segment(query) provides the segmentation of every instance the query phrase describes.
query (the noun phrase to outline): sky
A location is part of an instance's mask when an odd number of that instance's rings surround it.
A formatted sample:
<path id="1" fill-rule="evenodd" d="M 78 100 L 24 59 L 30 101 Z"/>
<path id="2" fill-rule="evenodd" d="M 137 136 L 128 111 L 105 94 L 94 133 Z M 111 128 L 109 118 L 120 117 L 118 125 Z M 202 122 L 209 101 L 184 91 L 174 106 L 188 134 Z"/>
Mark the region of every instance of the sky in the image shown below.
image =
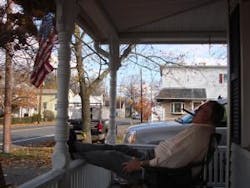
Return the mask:
<path id="1" fill-rule="evenodd" d="M 202 45 L 180 45 L 174 44 L 172 45 L 153 45 L 153 51 L 151 47 L 143 51 L 146 55 L 147 54 L 166 57 L 166 59 L 170 59 L 170 61 L 180 63 L 180 62 L 189 65 L 197 65 L 201 64 L 212 65 L 227 65 L 227 47 L 224 43 L 223 45 L 219 44 L 215 45 L 216 44 L 210 45 L 206 44 Z M 140 76 L 140 69 L 142 69 L 142 78 L 144 81 L 149 83 L 153 81 L 156 82 L 160 81 L 160 73 L 156 71 L 151 71 L 142 67 L 134 65 L 134 63 L 128 62 L 130 63 L 125 63 L 126 65 L 120 68 L 118 72 L 118 85 L 122 85 L 122 84 L 127 82 L 126 78 L 130 75 L 136 75 Z M 171 57 L 177 57 L 179 56 L 182 55 L 182 58 L 178 60 L 174 59 L 172 61 Z M 149 64 L 149 62 L 145 62 L 145 59 L 141 58 L 137 61 L 140 61 L 145 64 Z M 140 45 L 139 47 L 143 48 L 146 45 Z"/>

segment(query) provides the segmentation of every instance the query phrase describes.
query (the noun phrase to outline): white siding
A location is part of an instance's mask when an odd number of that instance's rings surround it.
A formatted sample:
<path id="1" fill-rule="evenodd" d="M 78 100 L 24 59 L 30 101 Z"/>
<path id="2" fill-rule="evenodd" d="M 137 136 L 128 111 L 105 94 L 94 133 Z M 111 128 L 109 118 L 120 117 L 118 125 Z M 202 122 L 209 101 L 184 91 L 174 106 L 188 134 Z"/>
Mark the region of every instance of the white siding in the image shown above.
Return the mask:
<path id="1" fill-rule="evenodd" d="M 205 88 L 206 90 L 207 98 L 212 99 L 216 99 L 220 94 L 223 98 L 225 97 L 226 99 L 227 95 L 227 81 L 221 80 L 224 82 L 220 83 L 219 82 L 219 75 L 222 74 L 227 74 L 227 67 L 225 66 L 169 66 L 163 69 L 162 87 L 165 88 Z"/>

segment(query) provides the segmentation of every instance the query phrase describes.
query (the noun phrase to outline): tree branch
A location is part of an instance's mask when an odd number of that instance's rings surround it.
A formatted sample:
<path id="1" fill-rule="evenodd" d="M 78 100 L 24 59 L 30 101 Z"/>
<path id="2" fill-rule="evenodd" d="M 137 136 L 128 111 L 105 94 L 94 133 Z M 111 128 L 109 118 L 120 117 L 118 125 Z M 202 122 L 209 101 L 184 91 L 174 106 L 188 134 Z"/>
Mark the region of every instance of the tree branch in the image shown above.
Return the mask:
<path id="1" fill-rule="evenodd" d="M 132 50 L 135 46 L 135 44 L 129 44 L 129 45 L 124 51 L 120 58 L 121 63 L 129 54 L 130 54 Z"/>
<path id="2" fill-rule="evenodd" d="M 102 49 L 99 45 L 99 43 L 95 42 L 94 43 L 94 47 L 96 51 L 100 54 L 104 56 L 104 57 L 109 59 L 110 57 L 110 56 L 109 52 L 106 51 Z"/>
<path id="3" fill-rule="evenodd" d="M 95 90 L 98 85 L 98 84 L 102 83 L 100 82 L 103 81 L 104 78 L 109 74 L 110 70 L 108 67 L 107 69 L 102 72 L 89 86 L 90 92 L 91 93 Z"/>

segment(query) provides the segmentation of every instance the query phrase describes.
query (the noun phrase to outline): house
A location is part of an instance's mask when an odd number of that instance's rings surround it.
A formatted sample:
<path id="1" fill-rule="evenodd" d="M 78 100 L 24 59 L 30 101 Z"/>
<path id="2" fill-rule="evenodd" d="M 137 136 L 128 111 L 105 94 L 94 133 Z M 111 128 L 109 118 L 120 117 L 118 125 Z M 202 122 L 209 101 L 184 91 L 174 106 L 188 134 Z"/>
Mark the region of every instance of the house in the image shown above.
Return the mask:
<path id="1" fill-rule="evenodd" d="M 40 89 L 42 90 L 38 90 L 38 96 L 37 94 L 38 100 L 37 110 L 38 112 L 40 108 L 40 110 L 42 118 L 45 110 L 49 110 L 52 111 L 55 116 L 57 115 L 57 90 L 55 89 Z M 104 106 L 104 99 L 103 95 L 91 95 L 90 98 L 90 102 L 93 110 L 95 110 L 95 108 L 102 108 L 102 115 L 101 113 L 102 118 L 108 119 L 109 117 L 109 108 Z M 79 95 L 80 94 L 76 94 L 71 90 L 69 90 L 68 98 L 69 102 L 68 112 L 69 118 L 72 114 L 73 109 L 80 109 L 81 107 L 81 99 Z"/>
<path id="2" fill-rule="evenodd" d="M 37 96 L 38 100 L 37 109 L 38 113 L 40 112 L 42 118 L 45 110 L 51 110 L 56 117 L 57 111 L 57 90 L 55 89 L 40 89 L 38 90 L 37 91 Z"/>
<path id="3" fill-rule="evenodd" d="M 163 67 L 162 72 L 162 88 L 204 88 L 206 92 L 207 99 L 216 99 L 220 96 L 227 99 L 227 83 L 228 79 L 227 70 L 227 66 L 217 65 L 209 66 L 205 64 L 193 65 L 171 65 Z"/>
<path id="4" fill-rule="evenodd" d="M 118 98 L 117 96 L 116 106 L 115 104 L 116 110 L 116 117 L 119 118 L 125 118 L 127 113 L 127 110 L 129 110 L 128 107 L 126 99 L 123 97 L 119 96 Z M 110 102 L 109 98 L 105 98 L 105 107 L 109 115 L 109 113 Z"/>
<path id="5" fill-rule="evenodd" d="M 166 120 L 176 119 L 176 118 L 184 113 L 183 108 L 190 110 L 194 109 L 206 100 L 207 96 L 206 95 L 206 90 L 203 88 L 163 88 L 156 97 L 156 101 L 160 103 L 164 110 L 163 111 L 164 116 Z"/>
<path id="6" fill-rule="evenodd" d="M 95 93 L 95 95 L 91 95 L 90 98 L 91 118 L 95 119 L 99 119 L 100 117 L 103 119 L 108 119 L 109 117 L 109 108 L 110 107 L 106 106 L 104 95 L 100 93 Z M 73 112 L 76 112 L 76 109 L 78 112 L 76 116 L 79 118 L 81 115 L 81 99 L 79 94 L 77 94 L 69 93 L 69 103 L 68 114 L 70 118 L 74 118 L 72 117 L 71 117 Z"/>
<path id="7" fill-rule="evenodd" d="M 198 65 L 170 65 L 162 67 L 162 88 L 159 93 L 155 98 L 158 103 L 162 108 L 163 112 L 162 111 L 163 116 L 161 119 L 169 120 L 170 119 L 174 119 L 184 113 L 183 108 L 189 110 L 193 110 L 203 102 L 209 99 L 215 100 L 219 97 L 227 98 L 227 67 L 219 65 L 214 66 L 208 66 L 204 64 Z"/>

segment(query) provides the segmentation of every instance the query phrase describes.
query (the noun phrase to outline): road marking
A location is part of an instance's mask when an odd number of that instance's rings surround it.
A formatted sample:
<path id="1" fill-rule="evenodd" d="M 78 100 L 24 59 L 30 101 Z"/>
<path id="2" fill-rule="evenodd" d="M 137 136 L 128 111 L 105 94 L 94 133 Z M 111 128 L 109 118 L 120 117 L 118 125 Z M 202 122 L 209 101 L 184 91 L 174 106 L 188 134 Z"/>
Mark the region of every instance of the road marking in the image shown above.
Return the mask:
<path id="1" fill-rule="evenodd" d="M 52 126 L 48 126 L 50 127 L 46 127 L 34 128 L 36 127 L 31 128 L 17 129 L 11 130 L 11 132 L 20 132 L 30 130 L 36 130 L 48 128 L 48 129 L 52 128 Z M 53 127 L 53 128 L 54 128 L 55 127 Z"/>
<path id="2" fill-rule="evenodd" d="M 52 134 L 48 135 L 36 137 L 31 138 L 23 139 L 12 141 L 12 143 L 15 143 L 28 141 L 37 139 L 49 137 L 53 137 L 54 135 L 55 134 Z"/>

